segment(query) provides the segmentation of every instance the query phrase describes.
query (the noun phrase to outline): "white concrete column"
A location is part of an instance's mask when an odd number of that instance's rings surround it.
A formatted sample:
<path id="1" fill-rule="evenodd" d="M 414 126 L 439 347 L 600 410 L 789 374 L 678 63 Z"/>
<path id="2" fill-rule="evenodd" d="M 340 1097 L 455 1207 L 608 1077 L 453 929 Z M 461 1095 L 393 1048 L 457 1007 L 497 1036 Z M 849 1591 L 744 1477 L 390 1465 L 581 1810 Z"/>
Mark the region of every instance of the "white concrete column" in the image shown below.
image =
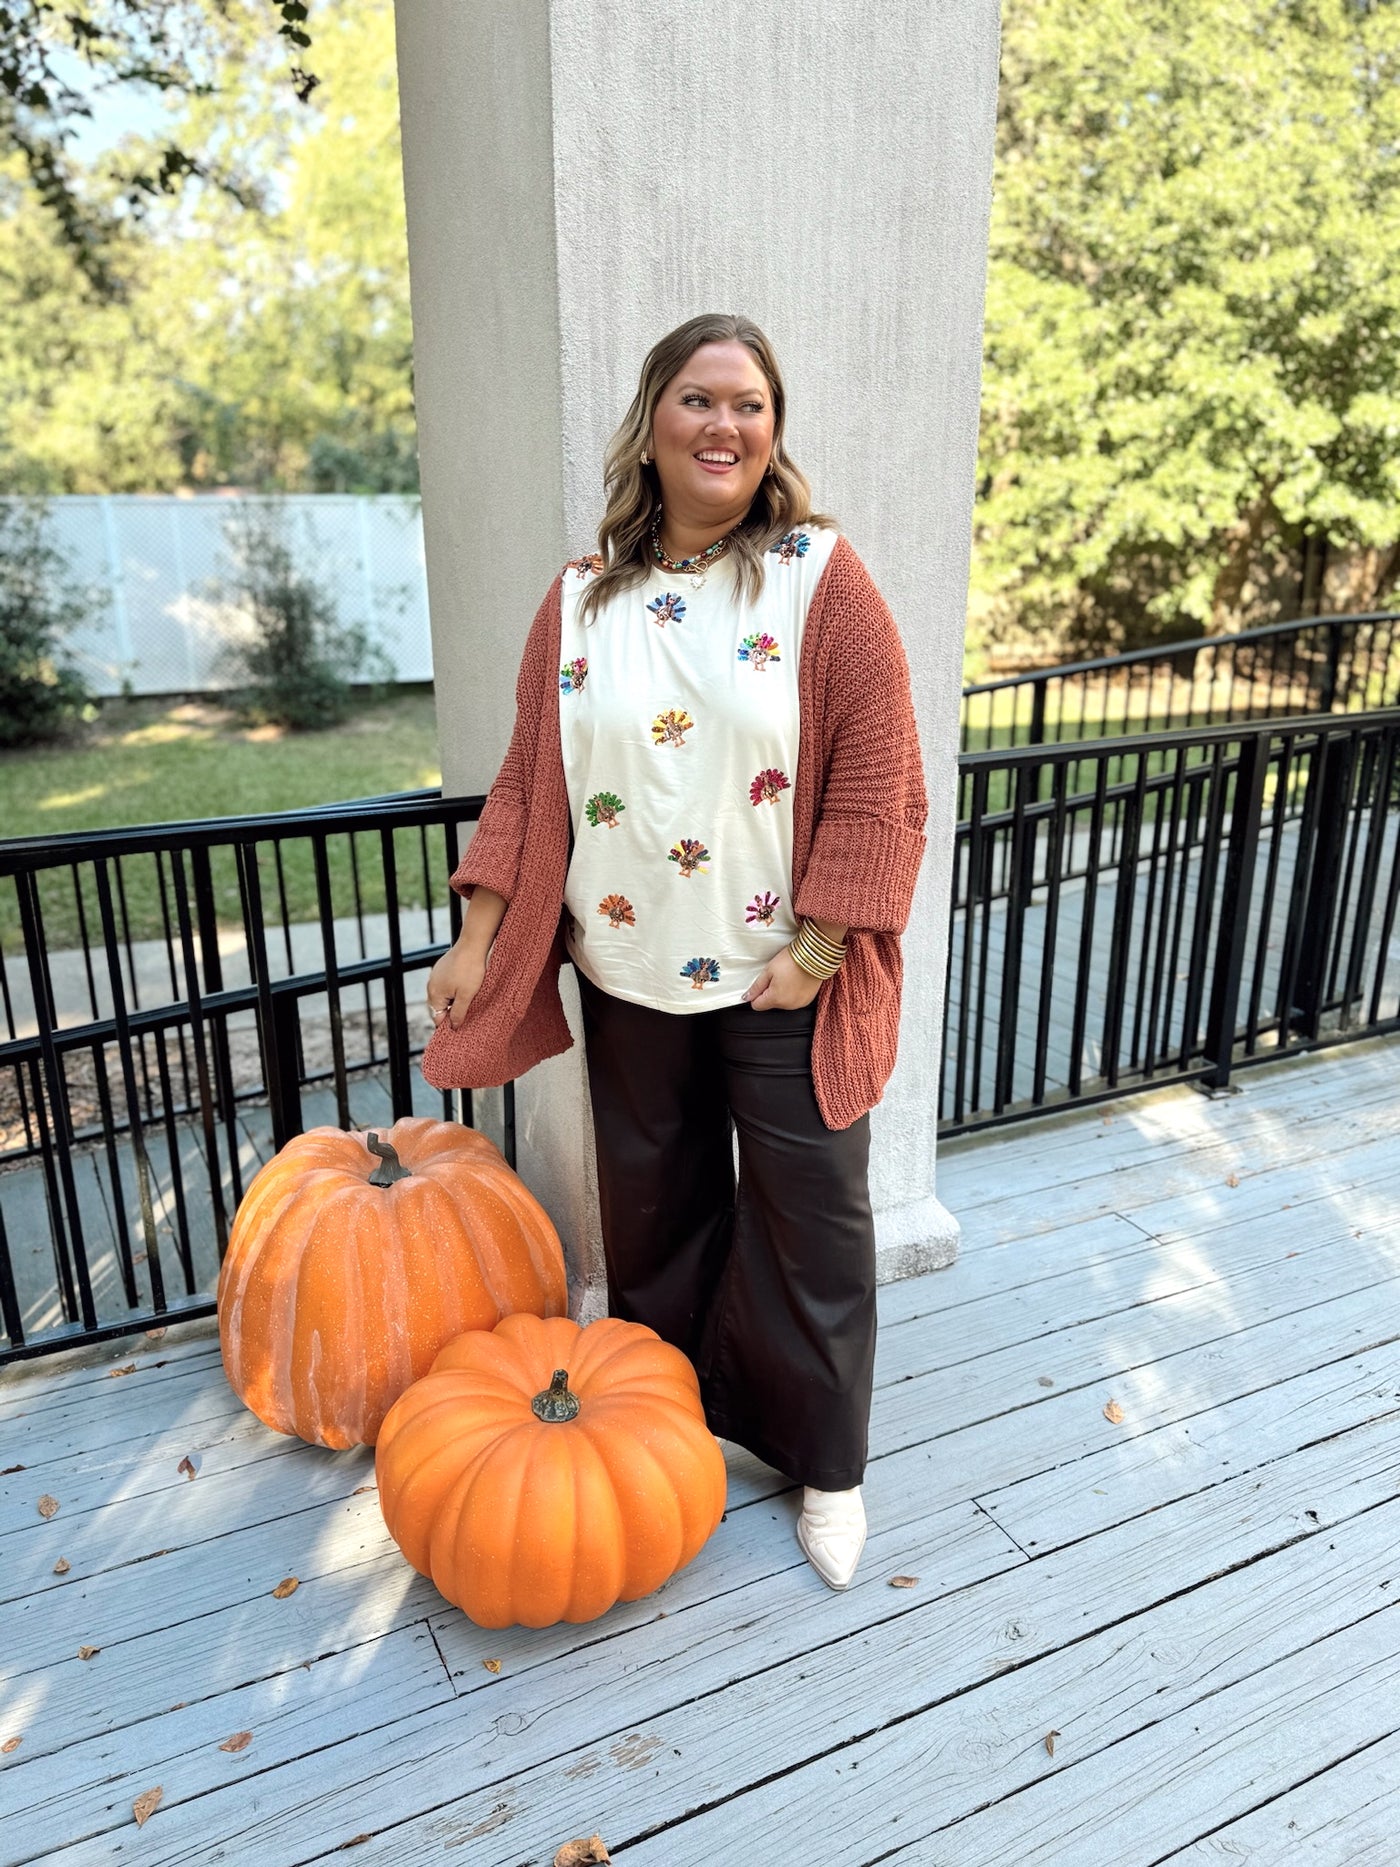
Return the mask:
<path id="1" fill-rule="evenodd" d="M 974 473 L 998 45 L 998 0 L 873 0 L 799 9 L 784 0 L 398 0 L 398 48 L 425 535 L 445 786 L 454 791 L 486 790 L 507 744 L 524 630 L 558 565 L 594 546 L 604 445 L 632 395 L 643 354 L 666 329 L 701 310 L 744 311 L 773 339 L 789 386 L 789 446 L 885 592 L 907 645 L 930 796 L 929 846 L 907 935 L 900 1063 L 872 1117 L 872 1188 L 884 1278 L 934 1267 L 954 1255 L 958 1227 L 935 1197 L 935 1150 L 964 619 Z M 554 1216 L 583 1284 L 601 1273 L 593 1150 L 576 985 L 568 968 L 561 980 L 576 1047 L 532 1071 L 519 1085 L 520 1171 Z"/>

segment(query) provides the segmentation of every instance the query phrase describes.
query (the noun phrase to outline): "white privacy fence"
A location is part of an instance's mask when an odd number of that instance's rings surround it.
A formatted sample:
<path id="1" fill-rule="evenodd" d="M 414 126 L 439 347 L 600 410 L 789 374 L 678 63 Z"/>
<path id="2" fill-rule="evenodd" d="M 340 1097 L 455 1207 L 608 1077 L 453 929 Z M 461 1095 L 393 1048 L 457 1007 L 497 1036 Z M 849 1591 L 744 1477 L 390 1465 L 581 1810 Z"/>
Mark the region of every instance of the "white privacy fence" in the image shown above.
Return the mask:
<path id="1" fill-rule="evenodd" d="M 405 495 L 327 495 L 276 496 L 170 495 L 55 496 L 47 502 L 46 535 L 66 556 L 72 580 L 89 594 L 89 624 L 66 642 L 90 689 L 98 695 L 210 691 L 235 685 L 227 651 L 246 635 L 249 620 L 237 599 L 235 525 L 251 506 L 280 516 L 281 532 L 297 568 L 333 603 L 341 625 L 362 625 L 387 656 L 398 682 L 431 680 L 432 662 L 419 498 Z"/>

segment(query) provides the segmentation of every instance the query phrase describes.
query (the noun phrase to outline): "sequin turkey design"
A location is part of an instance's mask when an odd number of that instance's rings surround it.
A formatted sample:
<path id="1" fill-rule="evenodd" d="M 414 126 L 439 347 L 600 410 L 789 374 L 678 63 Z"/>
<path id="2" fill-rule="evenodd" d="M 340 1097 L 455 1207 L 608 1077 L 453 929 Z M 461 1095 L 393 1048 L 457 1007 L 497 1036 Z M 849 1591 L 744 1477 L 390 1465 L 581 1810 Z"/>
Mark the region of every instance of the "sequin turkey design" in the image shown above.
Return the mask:
<path id="1" fill-rule="evenodd" d="M 607 919 L 609 925 L 614 928 L 635 926 L 635 912 L 633 906 L 624 895 L 617 893 L 610 893 L 598 904 L 597 913 Z"/>
<path id="2" fill-rule="evenodd" d="M 790 788 L 790 781 L 786 774 L 777 768 L 768 768 L 756 774 L 749 788 L 750 801 L 756 807 L 765 802 L 776 805 L 783 791 Z"/>
<path id="3" fill-rule="evenodd" d="M 765 891 L 760 895 L 756 894 L 746 908 L 745 917 L 748 923 L 768 928 L 772 926 L 776 910 L 780 903 L 781 897 L 771 891 Z"/>
<path id="4" fill-rule="evenodd" d="M 565 694 L 583 692 L 588 670 L 587 657 L 579 656 L 562 665 L 560 672 L 560 690 Z"/>
<path id="5" fill-rule="evenodd" d="M 656 746 L 668 745 L 681 746 L 685 744 L 685 733 L 694 728 L 695 722 L 686 710 L 679 708 L 671 708 L 657 715 L 650 728 Z"/>
<path id="6" fill-rule="evenodd" d="M 706 865 L 710 859 L 710 852 L 699 839 L 682 838 L 671 846 L 668 859 L 678 865 L 680 877 L 688 879 L 695 872 L 708 873 Z"/>
<path id="7" fill-rule="evenodd" d="M 657 597 L 647 608 L 656 623 L 663 627 L 668 620 L 680 620 L 684 617 L 686 606 L 682 598 L 679 594 L 669 592 Z"/>
<path id="8" fill-rule="evenodd" d="M 738 650 L 738 659 L 759 672 L 763 671 L 769 662 L 780 662 L 781 656 L 777 639 L 766 633 L 758 632 L 743 639 Z"/>
<path id="9" fill-rule="evenodd" d="M 565 572 L 573 571 L 581 581 L 591 574 L 600 574 L 604 567 L 604 560 L 601 554 L 594 553 L 568 562 L 564 568 Z"/>
<path id="10" fill-rule="evenodd" d="M 701 990 L 707 984 L 718 980 L 720 976 L 720 968 L 717 960 L 709 957 L 692 957 L 680 970 L 680 976 L 689 978 L 693 989 Z"/>
<path id="11" fill-rule="evenodd" d="M 795 530 L 785 535 L 769 548 L 771 553 L 777 555 L 781 563 L 787 564 L 806 555 L 810 547 L 809 534 Z"/>
<path id="12" fill-rule="evenodd" d="M 595 794 L 587 800 L 584 810 L 589 822 L 593 827 L 605 826 L 611 828 L 619 827 L 619 815 L 626 807 L 617 795 L 606 791 Z"/>

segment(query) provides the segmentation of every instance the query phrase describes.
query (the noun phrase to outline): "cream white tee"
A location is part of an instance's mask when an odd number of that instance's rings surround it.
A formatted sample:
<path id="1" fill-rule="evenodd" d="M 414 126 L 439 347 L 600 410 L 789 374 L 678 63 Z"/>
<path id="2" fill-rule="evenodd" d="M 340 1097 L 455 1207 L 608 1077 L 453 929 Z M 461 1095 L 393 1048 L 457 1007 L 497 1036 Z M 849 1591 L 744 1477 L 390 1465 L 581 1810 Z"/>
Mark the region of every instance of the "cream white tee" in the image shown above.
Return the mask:
<path id="1" fill-rule="evenodd" d="M 564 890 L 567 952 L 597 987 L 621 999 L 673 1012 L 697 1012 L 737 1003 L 768 961 L 799 932 L 791 907 L 792 800 L 799 747 L 798 669 L 807 610 L 838 533 L 810 524 L 789 534 L 765 555 L 764 589 L 753 602 L 741 598 L 729 559 L 722 557 L 699 578 L 653 568 L 645 581 L 614 597 L 585 625 L 578 616 L 578 598 L 596 571 L 596 560 L 582 559 L 565 568 L 562 585 L 560 699 L 561 746 L 575 839 Z"/>

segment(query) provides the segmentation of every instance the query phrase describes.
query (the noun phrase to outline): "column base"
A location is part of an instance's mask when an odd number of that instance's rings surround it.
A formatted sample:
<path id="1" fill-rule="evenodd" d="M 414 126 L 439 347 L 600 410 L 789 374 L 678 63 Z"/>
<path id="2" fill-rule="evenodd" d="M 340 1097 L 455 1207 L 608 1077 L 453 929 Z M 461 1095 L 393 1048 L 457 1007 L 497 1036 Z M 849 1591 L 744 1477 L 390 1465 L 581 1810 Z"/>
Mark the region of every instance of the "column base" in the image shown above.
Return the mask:
<path id="1" fill-rule="evenodd" d="M 877 1283 L 885 1284 L 917 1276 L 949 1266 L 956 1258 L 960 1236 L 960 1224 L 935 1196 L 930 1195 L 907 1204 L 875 1211 Z"/>

